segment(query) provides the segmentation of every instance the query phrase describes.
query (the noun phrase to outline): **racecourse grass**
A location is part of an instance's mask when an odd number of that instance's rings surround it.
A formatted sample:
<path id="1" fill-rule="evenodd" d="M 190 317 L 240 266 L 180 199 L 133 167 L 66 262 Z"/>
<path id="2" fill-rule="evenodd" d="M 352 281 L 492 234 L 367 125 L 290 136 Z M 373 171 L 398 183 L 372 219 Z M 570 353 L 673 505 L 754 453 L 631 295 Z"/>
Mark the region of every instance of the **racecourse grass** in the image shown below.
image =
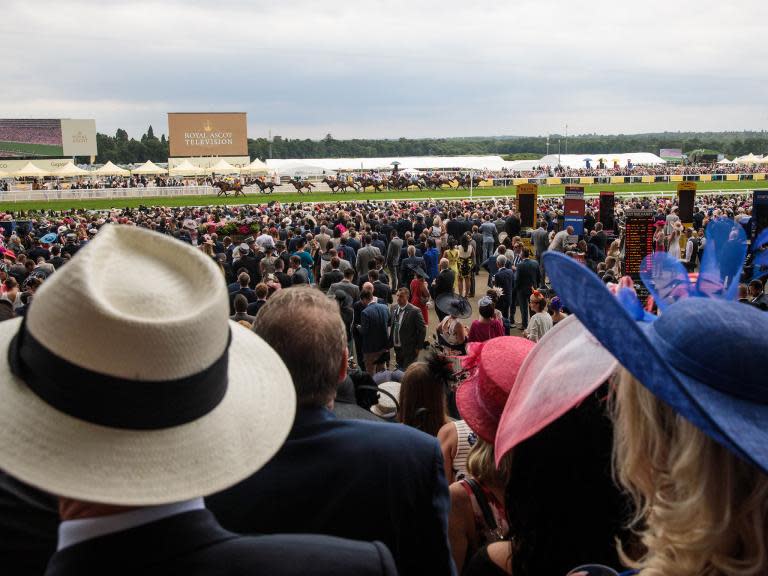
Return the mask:
<path id="1" fill-rule="evenodd" d="M 443 198 L 470 199 L 469 190 L 450 188 L 444 188 L 439 190 L 421 191 L 417 190 L 373 192 L 370 188 L 365 192 L 336 193 L 322 192 L 300 195 L 295 192 L 283 193 L 276 193 L 269 195 L 253 193 L 243 197 L 207 195 L 203 196 L 156 197 L 113 199 L 58 200 L 23 202 L 0 202 L 0 211 L 10 211 L 88 209 L 94 210 L 116 208 L 134 208 L 140 206 L 200 206 L 223 205 L 262 204 L 275 201 L 283 203 L 298 202 L 335 202 L 353 200 L 364 200 L 381 201 L 390 200 Z M 600 184 L 584 186 L 586 195 L 596 196 L 602 191 L 613 191 L 619 195 L 631 195 L 640 196 L 652 193 L 675 193 L 675 183 L 640 184 Z M 730 182 L 719 182 L 697 183 L 699 192 L 722 190 L 748 190 L 768 188 L 768 182 L 752 181 Z M 478 187 L 473 190 L 473 196 L 478 198 L 514 196 L 515 186 L 507 187 Z M 562 196 L 564 192 L 564 185 L 539 186 L 539 196 Z"/>

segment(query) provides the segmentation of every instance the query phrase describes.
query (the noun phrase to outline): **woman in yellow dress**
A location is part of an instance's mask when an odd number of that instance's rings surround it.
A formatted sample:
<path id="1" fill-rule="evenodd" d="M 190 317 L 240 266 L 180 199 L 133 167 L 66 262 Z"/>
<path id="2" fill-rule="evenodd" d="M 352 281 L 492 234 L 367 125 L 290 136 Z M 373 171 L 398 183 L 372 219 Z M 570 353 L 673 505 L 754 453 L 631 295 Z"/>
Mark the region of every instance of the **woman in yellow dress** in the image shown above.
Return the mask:
<path id="1" fill-rule="evenodd" d="M 459 272 L 458 267 L 459 253 L 456 240 L 451 236 L 448 240 L 448 248 L 442 256 L 447 259 L 449 263 L 449 268 L 453 271 L 455 276 L 454 285 L 454 292 L 458 292 L 458 288 Z"/>

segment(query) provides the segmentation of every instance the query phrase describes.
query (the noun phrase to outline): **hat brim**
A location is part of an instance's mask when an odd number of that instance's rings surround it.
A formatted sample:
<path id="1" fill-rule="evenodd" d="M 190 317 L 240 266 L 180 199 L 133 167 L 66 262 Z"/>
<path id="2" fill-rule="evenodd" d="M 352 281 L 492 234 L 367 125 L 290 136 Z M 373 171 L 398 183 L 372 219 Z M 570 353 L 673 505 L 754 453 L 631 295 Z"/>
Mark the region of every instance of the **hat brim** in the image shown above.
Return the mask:
<path id="1" fill-rule="evenodd" d="M 664 346 L 653 329 L 653 324 L 635 321 L 593 272 L 571 258 L 547 251 L 544 256 L 544 264 L 553 287 L 567 306 L 610 353 L 652 393 L 670 406 L 679 414 L 714 440 L 768 473 L 768 428 L 764 425 L 768 420 L 768 405 L 745 401 L 717 391 L 671 366 L 663 357 L 659 350 Z"/>
<path id="2" fill-rule="evenodd" d="M 489 443 L 493 443 L 496 433 L 498 422 L 480 406 L 476 400 L 477 388 L 479 385 L 479 371 L 476 370 L 473 375 L 463 381 L 456 391 L 455 397 L 458 410 L 461 417 L 467 424 L 480 438 Z"/>
<path id="3" fill-rule="evenodd" d="M 44 402 L 10 371 L 6 351 L 20 324 L 20 318 L 0 323 L 0 441 L 0 468 L 20 480 L 50 493 L 80 500 L 124 506 L 160 505 L 215 493 L 245 479 L 261 467 L 278 451 L 291 429 L 295 412 L 296 397 L 290 374 L 280 358 L 259 336 L 230 320 L 232 339 L 229 350 L 228 389 L 220 404 L 205 416 L 186 424 L 166 429 L 145 431 L 110 428 L 88 423 L 61 412 Z"/>
<path id="4" fill-rule="evenodd" d="M 571 315 L 560 322 L 541 339 L 527 356 L 521 367 L 501 417 L 495 439 L 495 454 L 497 464 L 509 450 L 534 435 L 578 405 L 608 379 L 617 369 L 619 365 L 615 358 L 592 337 L 576 316 Z"/>

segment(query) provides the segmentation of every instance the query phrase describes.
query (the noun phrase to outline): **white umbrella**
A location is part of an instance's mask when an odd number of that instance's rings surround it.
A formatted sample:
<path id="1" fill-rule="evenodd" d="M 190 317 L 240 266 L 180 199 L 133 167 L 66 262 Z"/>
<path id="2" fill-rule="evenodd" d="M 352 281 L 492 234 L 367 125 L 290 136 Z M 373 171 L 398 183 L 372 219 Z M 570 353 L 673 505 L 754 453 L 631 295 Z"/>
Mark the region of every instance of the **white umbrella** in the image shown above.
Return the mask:
<path id="1" fill-rule="evenodd" d="M 18 177 L 35 177 L 35 178 L 48 176 L 50 173 L 36 166 L 29 161 L 25 166 L 20 169 L 16 171 L 11 173 L 11 176 Z"/>

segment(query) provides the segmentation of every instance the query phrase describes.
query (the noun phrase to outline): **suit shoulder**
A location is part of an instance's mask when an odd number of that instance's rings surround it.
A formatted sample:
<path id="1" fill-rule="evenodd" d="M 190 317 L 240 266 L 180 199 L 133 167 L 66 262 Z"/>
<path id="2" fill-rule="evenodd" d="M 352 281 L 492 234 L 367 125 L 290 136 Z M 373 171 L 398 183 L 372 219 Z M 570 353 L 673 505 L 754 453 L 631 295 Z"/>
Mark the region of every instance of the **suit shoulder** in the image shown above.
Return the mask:
<path id="1" fill-rule="evenodd" d="M 386 546 L 378 542 L 362 542 L 329 536 L 298 534 L 287 534 L 236 538 L 225 543 L 222 553 L 242 558 L 241 567 L 250 570 L 254 573 L 272 574 L 278 576 L 303 575 L 309 573 L 317 575 L 392 575 L 396 574 L 393 558 Z"/>

